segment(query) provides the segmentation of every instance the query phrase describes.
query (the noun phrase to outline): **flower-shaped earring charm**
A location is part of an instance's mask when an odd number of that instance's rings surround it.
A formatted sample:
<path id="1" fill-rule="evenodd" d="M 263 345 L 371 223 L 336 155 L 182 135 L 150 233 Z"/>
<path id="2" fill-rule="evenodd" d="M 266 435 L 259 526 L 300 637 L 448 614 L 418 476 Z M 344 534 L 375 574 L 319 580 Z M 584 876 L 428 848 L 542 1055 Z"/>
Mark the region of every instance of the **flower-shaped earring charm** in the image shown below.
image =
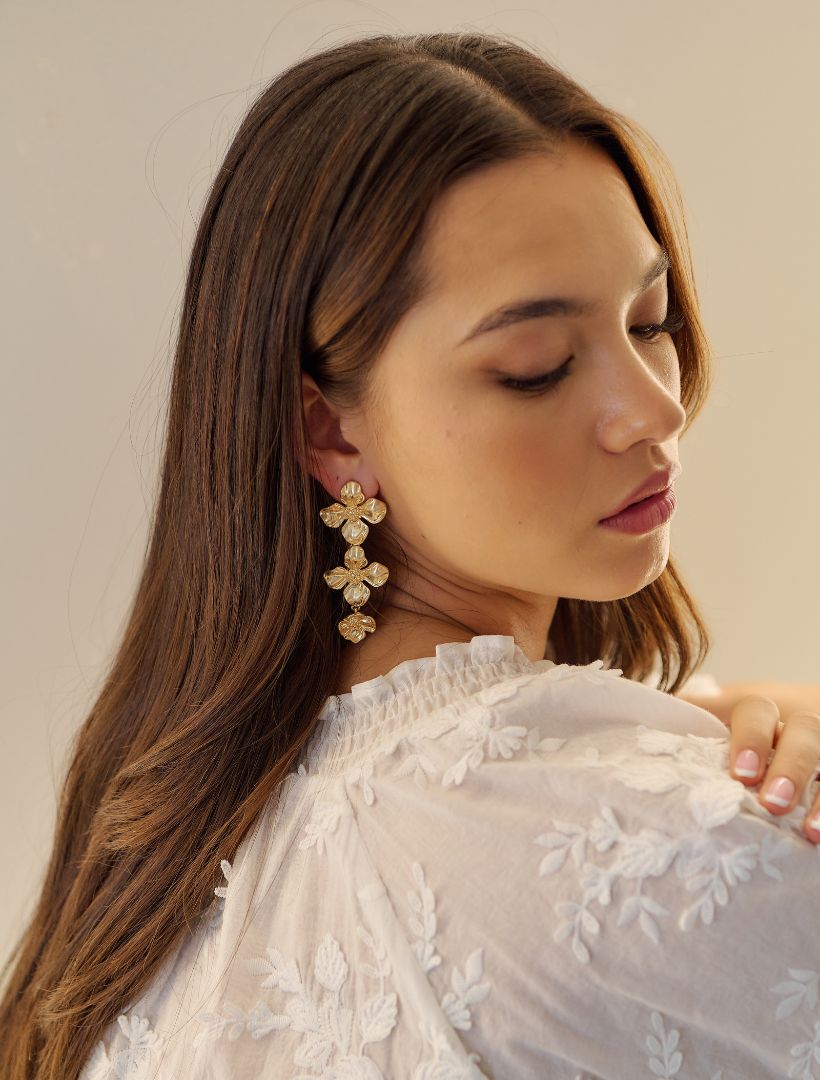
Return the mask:
<path id="1" fill-rule="evenodd" d="M 379 562 L 368 563 L 361 545 L 368 536 L 369 530 L 366 520 L 375 525 L 382 521 L 387 511 L 386 503 L 373 497 L 365 501 L 361 487 L 357 481 L 348 481 L 341 489 L 340 495 L 343 505 L 337 502 L 320 510 L 320 517 L 326 525 L 336 528 L 340 526 L 343 537 L 352 545 L 344 554 L 345 567 L 338 566 L 323 575 L 328 585 L 336 590 L 345 587 L 344 598 L 355 610 L 337 624 L 340 633 L 347 640 L 357 643 L 376 628 L 375 620 L 369 616 L 361 615 L 358 609 L 366 603 L 370 596 L 370 590 L 365 582 L 374 587 L 382 586 L 389 576 L 389 570 Z"/>

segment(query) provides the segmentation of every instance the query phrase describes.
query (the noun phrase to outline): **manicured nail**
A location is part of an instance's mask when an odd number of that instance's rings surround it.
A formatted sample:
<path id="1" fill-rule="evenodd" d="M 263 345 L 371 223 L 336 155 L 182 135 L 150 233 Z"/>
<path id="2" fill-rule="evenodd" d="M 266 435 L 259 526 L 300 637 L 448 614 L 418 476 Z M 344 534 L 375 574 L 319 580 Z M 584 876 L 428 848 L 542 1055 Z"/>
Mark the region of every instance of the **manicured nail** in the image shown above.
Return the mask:
<path id="1" fill-rule="evenodd" d="M 778 777 L 768 785 L 764 796 L 764 800 L 779 807 L 787 807 L 791 802 L 795 792 L 795 785 L 791 780 L 785 777 Z"/>
<path id="2" fill-rule="evenodd" d="M 809 820 L 809 826 L 812 830 L 816 832 L 820 832 L 820 811 L 817 811 Z"/>
<path id="3" fill-rule="evenodd" d="M 736 775 L 751 778 L 757 776 L 759 769 L 759 757 L 757 753 L 749 748 L 740 752 L 737 757 L 734 770 Z"/>

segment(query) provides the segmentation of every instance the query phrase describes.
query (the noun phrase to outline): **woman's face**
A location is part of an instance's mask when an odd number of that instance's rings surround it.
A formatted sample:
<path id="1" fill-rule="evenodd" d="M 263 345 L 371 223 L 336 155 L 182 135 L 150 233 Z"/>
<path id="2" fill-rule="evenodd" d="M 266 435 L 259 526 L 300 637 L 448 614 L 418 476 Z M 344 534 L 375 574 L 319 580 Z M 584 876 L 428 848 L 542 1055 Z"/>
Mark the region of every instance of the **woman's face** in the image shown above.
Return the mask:
<path id="1" fill-rule="evenodd" d="M 599 150 L 576 142 L 558 155 L 535 155 L 493 166 L 456 184 L 438 201 L 423 250 L 434 284 L 429 294 L 401 320 L 373 371 L 376 411 L 338 417 L 341 439 L 313 439 L 327 491 L 335 500 L 344 481 L 358 479 L 366 497 L 377 494 L 388 506 L 387 518 L 410 559 L 411 575 L 392 565 L 381 622 L 395 609 L 434 612 L 477 633 L 511 633 L 541 656 L 558 597 L 603 601 L 629 596 L 657 578 L 669 559 L 670 523 L 642 535 L 626 535 L 599 525 L 649 474 L 678 459 L 678 436 L 685 422 L 676 349 L 665 332 L 654 343 L 635 329 L 663 321 L 667 313 L 666 272 L 641 293 L 635 290 L 660 252 L 619 169 Z M 591 305 L 587 313 L 531 317 L 483 331 L 479 327 L 502 305 L 555 296 Z M 571 356 L 565 379 L 541 391 L 520 391 L 501 385 L 505 378 L 528 379 L 558 369 Z M 317 400 L 306 375 L 307 402 Z"/>

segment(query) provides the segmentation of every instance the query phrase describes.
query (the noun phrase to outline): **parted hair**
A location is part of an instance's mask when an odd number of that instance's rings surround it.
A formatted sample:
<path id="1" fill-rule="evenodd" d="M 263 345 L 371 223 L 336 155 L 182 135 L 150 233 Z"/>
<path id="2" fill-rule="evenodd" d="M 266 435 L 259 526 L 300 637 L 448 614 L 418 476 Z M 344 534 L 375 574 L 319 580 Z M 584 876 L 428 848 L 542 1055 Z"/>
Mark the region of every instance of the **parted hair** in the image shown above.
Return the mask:
<path id="1" fill-rule="evenodd" d="M 557 151 L 572 139 L 595 142 L 619 167 L 653 236 L 670 253 L 669 301 L 685 318 L 675 334 L 687 430 L 709 392 L 710 350 L 699 312 L 681 196 L 670 165 L 655 141 L 638 124 L 603 104 L 538 52 L 501 34 L 443 33 L 369 36 L 303 58 L 267 83 L 244 115 L 208 193 L 194 236 L 178 325 L 159 479 L 139 581 L 98 695 L 74 737 L 59 802 L 53 846 L 33 913 L 3 971 L 0 1011 L 0 1075 L 6 1080 L 74 1080 L 108 1024 L 144 991 L 169 953 L 199 927 L 221 878 L 220 859 L 231 858 L 282 778 L 293 769 L 335 684 L 344 647 L 336 625 L 346 610 L 340 593 L 328 588 L 322 573 L 339 563 L 341 539 L 319 519 L 329 496 L 305 466 L 312 451 L 305 431 L 301 372 L 308 371 L 331 403 L 356 409 L 368 400 L 370 370 L 397 323 L 428 287 L 420 256 L 424 225 L 438 196 L 458 178 L 522 154 Z M 549 632 L 557 660 L 579 665 L 600 659 L 641 680 L 660 665 L 659 690 L 673 694 L 701 665 L 711 647 L 707 629 L 671 558 L 657 579 L 630 597 L 604 602 L 560 598 Z M 386 560 L 402 556 L 387 519 L 379 529 Z M 377 614 L 389 584 L 371 597 Z"/>

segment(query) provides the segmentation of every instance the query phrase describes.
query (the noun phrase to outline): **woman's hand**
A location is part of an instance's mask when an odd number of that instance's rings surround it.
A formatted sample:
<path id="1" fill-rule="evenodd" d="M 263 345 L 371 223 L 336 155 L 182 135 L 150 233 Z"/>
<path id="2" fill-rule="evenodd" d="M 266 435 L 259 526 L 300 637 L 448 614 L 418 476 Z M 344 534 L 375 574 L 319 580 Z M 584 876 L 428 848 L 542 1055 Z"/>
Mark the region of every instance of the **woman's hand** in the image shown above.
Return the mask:
<path id="1" fill-rule="evenodd" d="M 722 686 L 720 697 L 703 697 L 686 693 L 685 686 L 678 696 L 713 713 L 731 729 L 730 768 L 733 776 L 748 786 L 754 786 L 766 775 L 758 797 L 761 804 L 773 814 L 786 814 L 793 809 L 802 793 L 820 772 L 820 684 L 758 683 L 733 683 Z M 805 818 L 804 833 L 809 840 L 820 845 L 820 790 Z M 770 762 L 769 756 L 774 748 L 774 754 Z"/>

